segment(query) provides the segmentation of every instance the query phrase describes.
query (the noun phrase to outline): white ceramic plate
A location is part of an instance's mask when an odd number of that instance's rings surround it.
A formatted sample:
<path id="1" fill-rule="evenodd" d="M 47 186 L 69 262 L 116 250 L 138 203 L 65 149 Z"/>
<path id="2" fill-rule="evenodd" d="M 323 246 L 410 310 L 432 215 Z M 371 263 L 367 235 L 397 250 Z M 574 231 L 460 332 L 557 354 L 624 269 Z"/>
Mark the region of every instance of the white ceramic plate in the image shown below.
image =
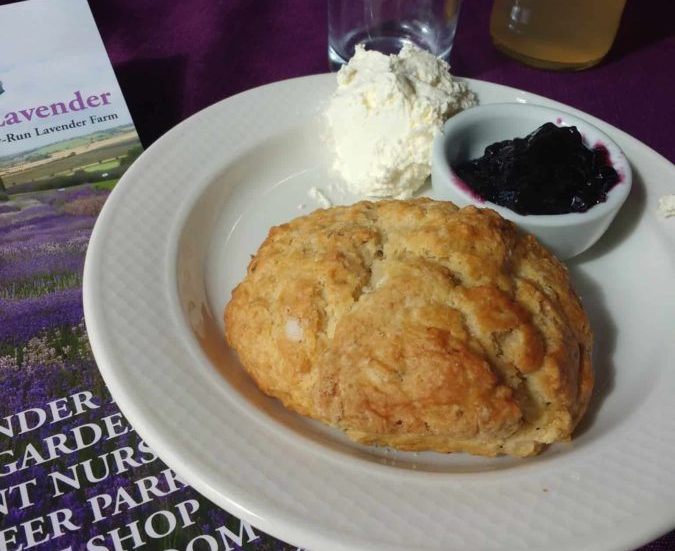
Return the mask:
<path id="1" fill-rule="evenodd" d="M 286 411 L 275 401 L 262 395 L 245 375 L 222 340 L 222 312 L 233 286 L 243 277 L 248 260 L 272 226 L 320 206 L 307 192 L 314 185 L 337 203 L 356 199 L 336 193 L 329 154 L 322 140 L 321 112 L 334 86 L 334 75 L 321 75 L 272 84 L 229 98 L 189 118 L 158 141 L 132 166 L 110 196 L 93 233 L 85 267 L 84 297 L 86 320 L 96 360 L 120 408 L 162 459 L 209 499 L 272 535 L 312 550 L 441 549 L 466 550 L 628 550 L 646 542 L 675 527 L 675 219 L 655 215 L 658 196 L 675 192 L 675 169 L 671 163 L 626 134 L 588 115 L 526 92 L 477 81 L 468 81 L 482 102 L 527 101 L 561 108 L 588 120 L 616 139 L 634 166 L 635 180 L 630 199 L 603 239 L 569 265 L 576 286 L 587 307 L 596 336 L 597 384 L 590 411 L 572 444 L 554 446 L 538 457 L 526 460 L 476 458 L 460 454 L 399 453 L 351 444 L 339 433 Z"/>

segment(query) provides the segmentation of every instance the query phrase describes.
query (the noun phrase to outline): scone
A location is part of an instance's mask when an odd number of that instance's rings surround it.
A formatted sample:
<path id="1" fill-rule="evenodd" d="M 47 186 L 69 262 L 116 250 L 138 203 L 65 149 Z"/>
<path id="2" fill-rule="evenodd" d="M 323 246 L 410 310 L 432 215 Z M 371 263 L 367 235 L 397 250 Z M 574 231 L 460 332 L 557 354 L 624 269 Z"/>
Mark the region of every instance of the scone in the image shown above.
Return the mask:
<path id="1" fill-rule="evenodd" d="M 260 389 L 281 400 L 286 407 L 339 428 L 357 442 L 418 451 L 465 452 L 490 456 L 502 454 L 526 456 L 538 453 L 547 444 L 569 438 L 587 408 L 593 384 L 591 358 L 592 336 L 586 314 L 570 283 L 566 268 L 531 236 L 525 234 L 491 210 L 468 207 L 459 210 L 453 203 L 417 199 L 404 201 L 361 202 L 351 206 L 319 210 L 272 229 L 248 267 L 245 279 L 234 291 L 225 312 L 226 338 Z"/>

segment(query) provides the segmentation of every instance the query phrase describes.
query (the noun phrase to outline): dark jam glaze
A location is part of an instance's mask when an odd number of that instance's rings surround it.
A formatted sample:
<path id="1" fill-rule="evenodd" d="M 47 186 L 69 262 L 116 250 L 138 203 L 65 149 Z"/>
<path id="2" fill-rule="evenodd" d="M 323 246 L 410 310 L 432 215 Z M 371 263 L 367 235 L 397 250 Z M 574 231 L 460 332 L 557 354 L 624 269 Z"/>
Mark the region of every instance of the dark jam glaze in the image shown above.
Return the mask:
<path id="1" fill-rule="evenodd" d="M 609 160 L 608 150 L 602 144 L 590 149 L 584 145 L 581 135 L 576 127 L 559 127 L 552 123 L 546 123 L 524 138 L 517 138 L 494 143 L 486 148 L 483 157 L 459 164 L 452 168 L 471 191 L 483 199 L 508 208 L 520 214 L 563 214 L 573 212 L 585 212 L 593 206 L 606 200 L 607 193 L 621 179 Z"/>

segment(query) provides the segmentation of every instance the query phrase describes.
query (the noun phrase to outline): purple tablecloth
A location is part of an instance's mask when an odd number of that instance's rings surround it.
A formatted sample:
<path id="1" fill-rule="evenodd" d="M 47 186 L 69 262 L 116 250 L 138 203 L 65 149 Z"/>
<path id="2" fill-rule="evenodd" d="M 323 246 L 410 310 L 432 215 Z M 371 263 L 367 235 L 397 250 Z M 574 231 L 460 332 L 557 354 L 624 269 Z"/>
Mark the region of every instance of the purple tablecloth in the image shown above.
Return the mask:
<path id="1" fill-rule="evenodd" d="M 221 99 L 256 86 L 283 79 L 327 71 L 325 2 L 321 0 L 192 0 L 188 2 L 149 0 L 89 0 L 143 143 L 147 146 L 171 127 L 195 112 Z M 628 132 L 671 160 L 675 160 L 675 141 L 671 137 L 675 121 L 675 9 L 673 0 L 629 0 L 615 46 L 601 66 L 577 73 L 560 73 L 541 71 L 522 66 L 498 53 L 491 44 L 487 29 L 491 0 L 465 0 L 451 62 L 454 74 L 509 85 L 552 98 L 592 114 Z M 641 549 L 645 551 L 675 550 L 675 531 Z"/>
<path id="2" fill-rule="evenodd" d="M 94 13 L 141 136 L 146 145 L 184 118 L 218 100 L 259 85 L 283 79 L 327 71 L 326 42 L 326 9 L 324 0 L 192 0 L 188 2 L 136 0 L 91 0 Z M 488 29 L 491 0 L 465 0 L 451 62 L 453 72 L 459 75 L 513 86 L 566 103 L 598 117 L 628 132 L 671 160 L 675 162 L 675 140 L 671 138 L 675 121 L 675 3 L 670 0 L 629 0 L 615 45 L 601 66 L 577 73 L 559 73 L 538 70 L 523 66 L 505 57 L 492 47 Z"/>

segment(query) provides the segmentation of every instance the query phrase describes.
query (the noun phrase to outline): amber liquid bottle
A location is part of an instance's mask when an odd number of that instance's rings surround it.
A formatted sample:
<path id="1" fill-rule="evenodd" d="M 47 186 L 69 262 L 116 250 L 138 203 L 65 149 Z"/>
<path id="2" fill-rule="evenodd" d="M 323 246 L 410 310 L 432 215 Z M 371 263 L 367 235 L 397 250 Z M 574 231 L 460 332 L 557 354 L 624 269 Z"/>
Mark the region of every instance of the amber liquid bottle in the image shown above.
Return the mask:
<path id="1" fill-rule="evenodd" d="M 490 29 L 493 42 L 498 49 L 521 62 L 540 68 L 562 70 L 579 70 L 598 64 L 609 51 L 617 32 L 626 0 L 495 0 L 491 14 Z"/>

